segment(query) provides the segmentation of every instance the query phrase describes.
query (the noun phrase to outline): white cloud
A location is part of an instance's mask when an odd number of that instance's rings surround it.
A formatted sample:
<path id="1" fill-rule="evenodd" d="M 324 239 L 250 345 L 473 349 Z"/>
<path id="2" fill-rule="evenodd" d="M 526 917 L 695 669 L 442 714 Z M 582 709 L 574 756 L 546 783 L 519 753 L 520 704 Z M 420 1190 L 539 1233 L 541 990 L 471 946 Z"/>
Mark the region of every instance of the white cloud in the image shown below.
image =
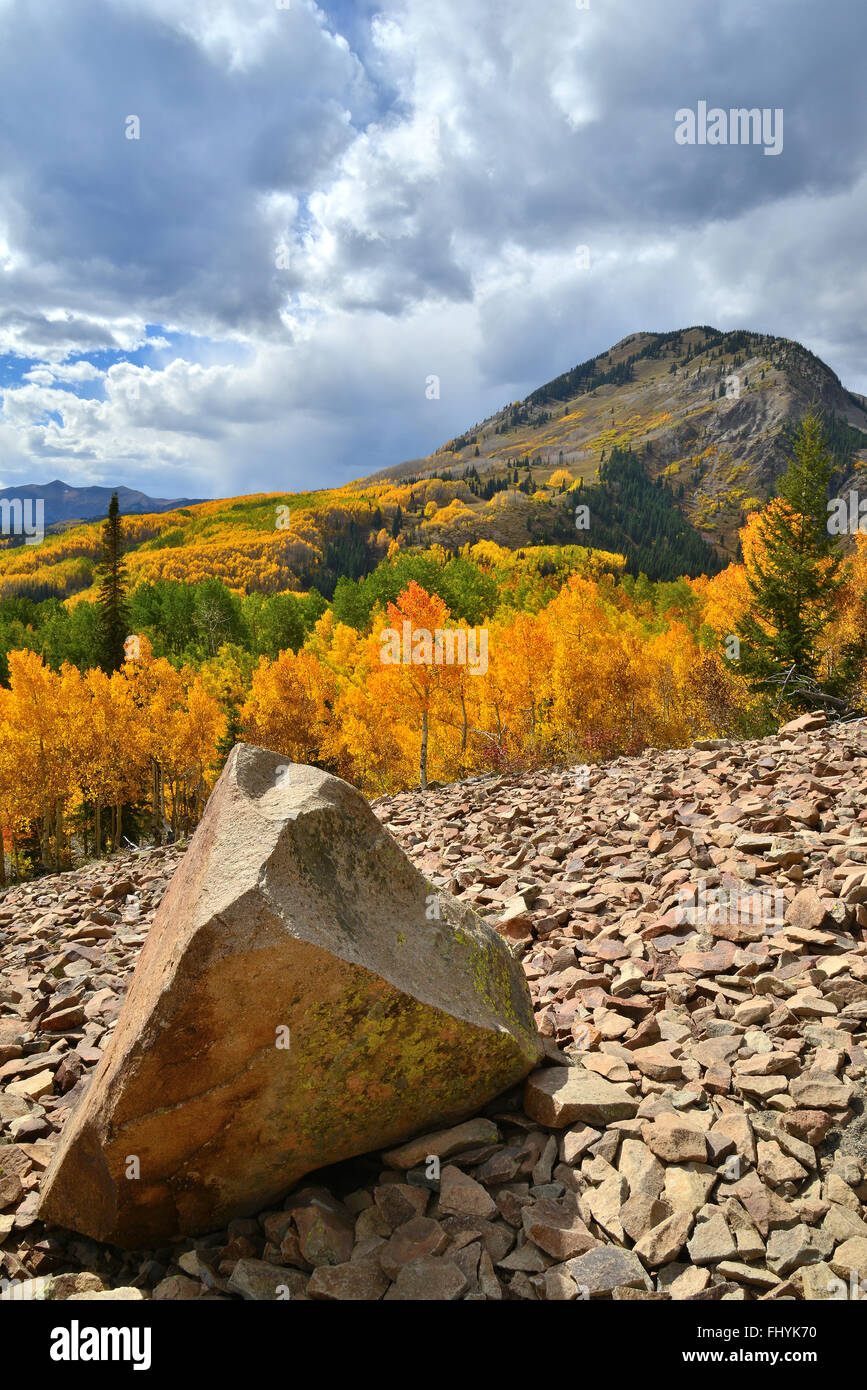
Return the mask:
<path id="1" fill-rule="evenodd" d="M 100 380 L 104 377 L 105 373 L 89 361 L 79 361 L 59 364 L 43 364 L 24 373 L 24 379 L 37 385 L 50 386 L 57 382 L 79 383 Z"/>
<path id="2" fill-rule="evenodd" d="M 865 215 L 865 107 L 860 61 L 866 16 L 834 0 L 822 11 L 805 0 L 772 0 L 760 15 L 748 0 L 697 16 L 693 0 L 608 0 L 585 11 L 561 0 L 541 11 L 518 0 L 388 0 L 354 5 L 348 19 L 356 51 L 340 32 L 340 14 L 301 0 L 282 10 L 267 0 L 89 0 L 57 11 L 49 28 L 14 1 L 0 6 L 0 132 L 0 169 L 0 351 L 21 360 L 21 384 L 4 389 L 0 439 L 11 467 L 40 473 L 74 466 L 107 481 L 162 480 L 162 491 L 198 493 L 324 484 L 425 452 L 497 407 L 634 330 L 710 322 L 796 336 L 825 357 L 848 385 L 863 390 L 865 272 L 859 233 Z M 673 142 L 673 112 L 698 100 L 786 107 L 786 151 L 775 161 L 752 149 L 686 150 Z M 142 115 L 142 141 L 124 141 L 123 121 L 131 110 Z M 442 378 L 440 402 L 426 400 L 423 380 L 433 372 Z M 590 269 L 576 264 L 577 245 L 589 247 Z M 142 360 L 107 366 L 118 353 Z"/>

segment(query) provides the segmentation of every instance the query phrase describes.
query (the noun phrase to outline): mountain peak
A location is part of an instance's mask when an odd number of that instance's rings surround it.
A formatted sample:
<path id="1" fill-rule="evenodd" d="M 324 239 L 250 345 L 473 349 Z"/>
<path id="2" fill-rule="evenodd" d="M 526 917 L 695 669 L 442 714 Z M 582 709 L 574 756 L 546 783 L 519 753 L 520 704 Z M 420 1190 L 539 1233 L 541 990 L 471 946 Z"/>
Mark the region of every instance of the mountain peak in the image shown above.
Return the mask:
<path id="1" fill-rule="evenodd" d="M 747 515 L 769 497 L 786 466 L 792 431 L 809 407 L 816 404 L 824 411 L 829 441 L 837 463 L 836 486 L 844 488 L 854 481 L 857 466 L 867 462 L 867 411 L 864 398 L 846 389 L 828 365 L 797 341 L 747 329 L 721 330 L 708 324 L 661 332 L 638 331 L 569 369 L 441 446 L 434 454 L 376 476 L 445 476 L 459 480 L 472 470 L 482 480 L 529 472 L 534 486 L 544 487 L 555 473 L 565 473 L 571 483 L 594 484 L 611 451 L 635 455 L 651 479 L 669 485 L 677 508 L 723 560 L 737 554 L 737 534 Z"/>

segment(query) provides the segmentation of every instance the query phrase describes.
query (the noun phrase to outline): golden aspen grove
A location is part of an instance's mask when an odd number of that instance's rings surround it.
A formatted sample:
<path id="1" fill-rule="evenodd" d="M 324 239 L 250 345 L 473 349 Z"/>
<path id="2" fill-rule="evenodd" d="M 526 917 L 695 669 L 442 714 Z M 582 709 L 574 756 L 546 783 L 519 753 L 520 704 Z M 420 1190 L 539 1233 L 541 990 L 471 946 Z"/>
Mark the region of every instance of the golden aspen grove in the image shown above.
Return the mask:
<path id="1" fill-rule="evenodd" d="M 254 586 L 263 554 L 276 543 L 258 535 L 251 550 L 246 530 L 206 542 L 227 584 L 217 583 L 205 560 L 165 593 L 182 604 L 195 595 L 197 641 L 185 653 L 171 648 L 142 575 L 154 575 L 145 545 L 172 519 L 139 517 L 123 524 L 135 584 L 132 621 L 150 613 L 153 626 L 138 622 L 133 652 L 117 671 L 83 668 L 38 644 L 40 626 L 21 624 L 8 638 L 6 683 L 0 690 L 0 801 L 4 880 L 109 852 L 122 844 L 185 837 L 194 829 L 230 746 L 240 738 L 333 771 L 372 796 L 489 773 L 581 764 L 709 738 L 762 733 L 779 713 L 754 692 L 728 646 L 751 605 L 749 575 L 766 555 L 763 522 L 788 505 L 778 499 L 750 516 L 741 534 L 744 558 L 713 575 L 654 583 L 625 573 L 623 555 L 568 544 L 510 548 L 486 538 L 452 548 L 419 545 L 444 511 L 455 509 L 454 488 L 425 484 L 344 499 L 337 520 L 380 521 L 367 537 L 380 562 L 372 576 L 338 584 L 332 601 L 314 603 L 286 646 L 258 656 L 250 636 L 270 600 Z M 817 653 L 821 672 L 831 678 L 843 652 L 864 639 L 867 586 L 867 536 L 858 534 Z M 478 652 L 484 639 L 485 660 L 385 659 L 386 633 L 445 633 L 458 651 Z M 282 540 L 281 565 L 305 543 L 317 550 L 337 508 L 292 513 L 299 531 Z M 63 571 L 84 542 L 72 533 L 41 558 L 43 571 Z M 421 517 L 411 552 L 392 533 L 398 510 Z M 39 557 L 6 552 L 10 583 Z M 66 613 L 82 612 L 89 595 L 67 598 Z M 204 504 L 193 524 L 221 515 L 215 504 Z M 266 569 L 264 590 L 280 584 L 279 565 Z M 570 482 L 560 471 L 552 480 L 558 490 Z M 169 546 L 168 556 L 194 547 Z"/>

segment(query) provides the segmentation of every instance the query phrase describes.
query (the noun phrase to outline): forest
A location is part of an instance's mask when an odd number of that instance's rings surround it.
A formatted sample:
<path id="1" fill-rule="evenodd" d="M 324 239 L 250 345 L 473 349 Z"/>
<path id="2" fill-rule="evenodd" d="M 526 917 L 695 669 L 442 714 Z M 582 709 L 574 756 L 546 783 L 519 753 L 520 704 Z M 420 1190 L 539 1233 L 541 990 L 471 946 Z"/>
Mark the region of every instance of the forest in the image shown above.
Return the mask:
<path id="1" fill-rule="evenodd" d="M 867 677 L 867 535 L 831 536 L 825 519 L 836 462 L 819 415 L 809 415 L 793 435 L 790 464 L 773 500 L 750 516 L 741 534 L 743 561 L 718 572 L 663 580 L 629 568 L 623 551 L 560 543 L 512 548 L 484 539 L 450 549 L 436 543 L 402 547 L 381 513 L 372 544 L 385 552 L 372 569 L 338 576 L 328 599 L 319 591 L 248 592 L 212 575 L 184 580 L 129 568 L 129 538 L 149 519 L 122 519 L 114 502 L 100 531 L 91 598 L 5 596 L 0 603 L 0 878 L 25 877 L 133 845 L 189 836 L 233 744 L 245 739 L 334 772 L 373 796 L 487 773 L 581 764 L 707 738 L 761 736 L 792 712 L 818 706 L 837 719 L 864 712 Z M 485 633 L 487 666 L 382 661 L 382 632 L 407 624 L 416 632 Z M 648 542 L 663 546 L 679 523 L 663 489 L 651 484 L 654 506 L 643 515 Z M 629 509 L 645 490 L 628 455 L 612 456 L 605 473 Z"/>

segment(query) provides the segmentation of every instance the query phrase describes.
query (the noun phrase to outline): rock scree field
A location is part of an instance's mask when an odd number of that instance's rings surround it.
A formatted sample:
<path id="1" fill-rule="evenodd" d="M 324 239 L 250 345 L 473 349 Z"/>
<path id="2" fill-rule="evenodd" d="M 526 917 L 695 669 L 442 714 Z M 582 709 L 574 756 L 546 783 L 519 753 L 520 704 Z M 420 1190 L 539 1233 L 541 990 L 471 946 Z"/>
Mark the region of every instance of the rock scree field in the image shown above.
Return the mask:
<path id="1" fill-rule="evenodd" d="M 232 756 L 192 844 L 131 854 L 7 890 L 0 913 L 0 1297 L 66 1300 L 822 1300 L 851 1296 L 867 1279 L 867 805 L 867 720 L 834 725 L 812 714 L 754 743 L 712 740 L 574 771 L 495 776 L 367 803 L 341 781 L 241 745 Z M 340 858 L 348 837 L 363 835 L 364 854 Z M 285 1046 L 274 1040 L 275 1008 L 286 1028 Z"/>

